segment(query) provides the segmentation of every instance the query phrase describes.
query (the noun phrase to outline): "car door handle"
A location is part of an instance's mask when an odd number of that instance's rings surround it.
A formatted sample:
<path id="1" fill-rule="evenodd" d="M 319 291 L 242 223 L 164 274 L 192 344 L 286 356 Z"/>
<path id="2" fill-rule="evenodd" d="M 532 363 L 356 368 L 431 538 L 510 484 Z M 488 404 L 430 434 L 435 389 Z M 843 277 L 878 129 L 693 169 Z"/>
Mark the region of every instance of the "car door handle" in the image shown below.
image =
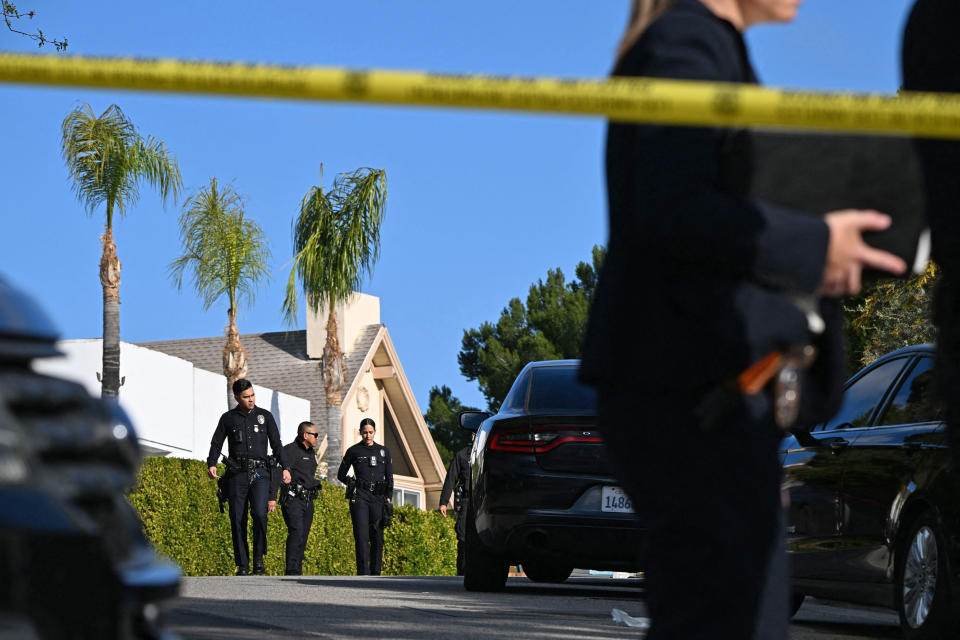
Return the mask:
<path id="1" fill-rule="evenodd" d="M 843 450 L 849 446 L 849 441 L 841 438 L 833 440 L 829 443 L 831 449 L 835 454 Z"/>

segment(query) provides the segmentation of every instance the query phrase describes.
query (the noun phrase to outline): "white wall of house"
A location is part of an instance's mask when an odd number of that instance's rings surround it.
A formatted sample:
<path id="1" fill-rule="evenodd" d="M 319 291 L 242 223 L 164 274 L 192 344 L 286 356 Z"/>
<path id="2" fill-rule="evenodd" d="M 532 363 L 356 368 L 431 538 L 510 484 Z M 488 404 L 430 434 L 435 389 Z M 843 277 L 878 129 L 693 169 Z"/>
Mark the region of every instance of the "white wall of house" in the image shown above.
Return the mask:
<path id="1" fill-rule="evenodd" d="M 346 303 L 339 303 L 335 306 L 338 322 L 337 338 L 343 351 L 348 354 L 361 331 L 370 324 L 380 324 L 380 298 L 372 295 L 355 292 Z M 307 342 L 307 353 L 309 358 L 321 358 L 327 335 L 326 327 L 329 314 L 329 303 L 315 312 L 308 305 L 306 322 Z"/>
<path id="2" fill-rule="evenodd" d="M 134 422 L 140 440 L 148 454 L 205 459 L 209 450 L 211 437 L 221 414 L 227 410 L 226 381 L 224 376 L 196 368 L 188 361 L 129 343 L 121 342 L 120 374 L 123 380 L 118 401 Z M 102 357 L 101 339 L 63 340 L 57 344 L 66 357 L 37 360 L 33 367 L 39 372 L 66 378 L 84 385 L 92 395 L 100 396 L 101 385 L 96 376 L 101 369 Z M 284 444 L 294 440 L 298 423 L 309 419 L 311 403 L 307 400 L 255 385 L 258 405 L 271 411 L 277 420 Z"/>

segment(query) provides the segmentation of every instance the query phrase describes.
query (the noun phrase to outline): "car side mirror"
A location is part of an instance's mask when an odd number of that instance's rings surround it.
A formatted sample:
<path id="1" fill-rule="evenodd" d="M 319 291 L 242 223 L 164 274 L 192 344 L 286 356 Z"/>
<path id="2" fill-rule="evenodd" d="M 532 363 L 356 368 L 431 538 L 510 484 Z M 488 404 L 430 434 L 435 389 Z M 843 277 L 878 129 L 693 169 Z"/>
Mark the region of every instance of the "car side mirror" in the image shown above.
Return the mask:
<path id="1" fill-rule="evenodd" d="M 476 433 L 482 422 L 491 416 L 489 413 L 481 411 L 463 411 L 458 414 L 458 423 L 461 429 Z"/>

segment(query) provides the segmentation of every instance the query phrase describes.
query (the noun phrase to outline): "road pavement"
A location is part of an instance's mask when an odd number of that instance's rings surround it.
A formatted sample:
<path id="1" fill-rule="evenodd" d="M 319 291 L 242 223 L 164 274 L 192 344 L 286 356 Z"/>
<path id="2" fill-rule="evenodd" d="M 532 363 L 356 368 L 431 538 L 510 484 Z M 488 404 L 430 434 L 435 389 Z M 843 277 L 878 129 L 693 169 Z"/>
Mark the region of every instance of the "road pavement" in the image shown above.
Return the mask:
<path id="1" fill-rule="evenodd" d="M 412 640 L 521 637 L 528 640 L 642 638 L 642 631 L 614 623 L 610 610 L 618 607 L 633 616 L 644 616 L 642 580 L 576 576 L 563 585 L 540 585 L 523 578 L 510 578 L 503 593 L 480 594 L 464 592 L 459 577 L 250 577 L 184 578 L 181 597 L 173 602 L 166 613 L 167 627 L 185 639 L 240 640 L 270 638 L 384 638 Z M 809 598 L 791 625 L 790 640 L 840 640 L 900 637 L 895 614 L 884 610 L 827 603 Z"/>

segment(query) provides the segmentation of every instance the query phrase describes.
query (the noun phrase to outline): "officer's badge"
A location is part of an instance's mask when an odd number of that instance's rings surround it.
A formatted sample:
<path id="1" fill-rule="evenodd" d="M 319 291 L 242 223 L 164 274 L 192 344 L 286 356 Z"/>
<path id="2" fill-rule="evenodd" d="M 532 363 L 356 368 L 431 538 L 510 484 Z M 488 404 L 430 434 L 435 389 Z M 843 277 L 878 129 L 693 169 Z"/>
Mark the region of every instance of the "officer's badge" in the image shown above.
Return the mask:
<path id="1" fill-rule="evenodd" d="M 263 414 L 259 414 L 258 413 L 257 420 L 260 425 L 263 425 L 265 422 L 265 418 Z"/>
<path id="2" fill-rule="evenodd" d="M 381 448 L 380 451 L 380 456 L 384 458 L 386 457 L 385 452 L 385 450 Z"/>

